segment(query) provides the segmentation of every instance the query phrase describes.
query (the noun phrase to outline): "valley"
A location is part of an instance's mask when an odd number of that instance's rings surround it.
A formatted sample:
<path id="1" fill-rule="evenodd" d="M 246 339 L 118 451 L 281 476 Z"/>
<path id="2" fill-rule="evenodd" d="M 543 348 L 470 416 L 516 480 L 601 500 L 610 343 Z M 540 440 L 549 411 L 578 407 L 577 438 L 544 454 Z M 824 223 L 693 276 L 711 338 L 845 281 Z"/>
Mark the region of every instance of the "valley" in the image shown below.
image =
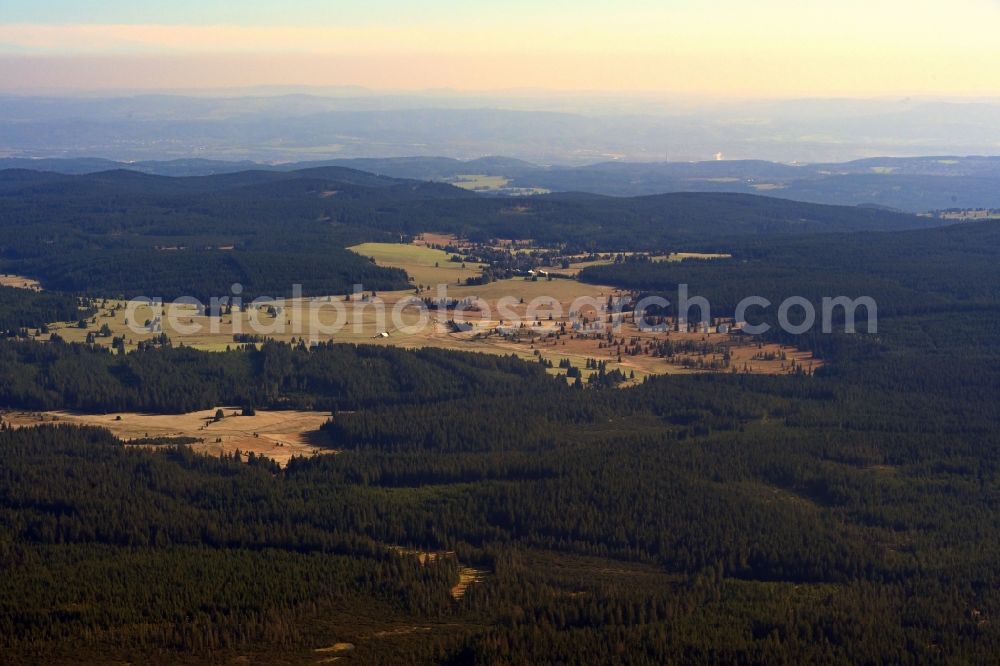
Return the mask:
<path id="1" fill-rule="evenodd" d="M 802 206 L 759 197 L 689 195 L 629 201 L 550 196 L 499 200 L 347 170 L 300 174 L 246 174 L 190 180 L 115 174 L 77 180 L 30 173 L 0 179 L 3 270 L 32 278 L 45 290 L 0 287 L 0 453 L 0 558 L 12 574 L 0 581 L 2 649 L 19 661 L 43 654 L 47 663 L 138 660 L 297 663 L 536 663 L 613 663 L 624 655 L 648 655 L 643 663 L 766 661 L 879 663 L 906 644 L 915 664 L 949 653 L 983 663 L 1000 642 L 988 618 L 1000 616 L 991 485 L 997 418 L 997 225 L 983 220 L 955 224 L 875 210 Z M 858 332 L 841 330 L 849 311 L 838 311 L 833 332 L 783 330 L 778 304 L 795 295 L 811 307 L 837 295 L 873 297 L 878 309 L 858 311 Z M 711 302 L 708 327 L 680 324 L 676 308 L 654 305 L 637 321 L 632 306 L 647 296 L 671 296 L 682 283 Z M 736 316 L 738 300 L 753 293 L 769 301 L 745 322 L 772 325 L 768 333 L 749 336 Z M 174 297 L 228 297 L 215 312 Z M 162 295 L 168 306 L 131 300 L 144 294 Z"/>
<path id="2" fill-rule="evenodd" d="M 216 317 L 191 304 L 129 307 L 126 301 L 99 299 L 97 313 L 78 322 L 50 322 L 45 333 L 35 330 L 36 339 L 49 339 L 53 334 L 68 342 L 86 342 L 112 348 L 119 339 L 125 351 L 143 344 L 161 344 L 164 335 L 173 344 L 216 352 L 268 339 L 285 342 L 329 342 L 399 346 L 403 348 L 434 348 L 511 355 L 548 365 L 551 373 L 587 381 L 603 366 L 603 373 L 621 373 L 616 382 L 624 387 L 651 375 L 708 372 L 733 372 L 773 375 L 814 371 L 823 365 L 808 352 L 772 342 L 758 341 L 730 330 L 732 319 L 718 319 L 710 326 L 679 330 L 671 317 L 663 322 L 669 330 L 640 326 L 627 305 L 635 294 L 612 287 L 582 283 L 568 275 L 574 270 L 614 263 L 613 257 L 571 263 L 566 277 L 549 279 L 563 269 L 558 264 L 519 271 L 524 274 L 477 284 L 488 264 L 463 261 L 438 247 L 454 247 L 476 254 L 476 248 L 449 235 L 432 235 L 434 248 L 423 234 L 410 244 L 368 243 L 349 248 L 381 267 L 405 271 L 414 287 L 412 291 L 358 292 L 349 295 L 275 300 L 230 309 Z M 672 253 L 652 261 L 706 261 L 730 256 L 726 254 Z M 522 245 L 517 251 L 522 256 L 545 251 Z M 503 244 L 490 250 L 507 252 Z"/>

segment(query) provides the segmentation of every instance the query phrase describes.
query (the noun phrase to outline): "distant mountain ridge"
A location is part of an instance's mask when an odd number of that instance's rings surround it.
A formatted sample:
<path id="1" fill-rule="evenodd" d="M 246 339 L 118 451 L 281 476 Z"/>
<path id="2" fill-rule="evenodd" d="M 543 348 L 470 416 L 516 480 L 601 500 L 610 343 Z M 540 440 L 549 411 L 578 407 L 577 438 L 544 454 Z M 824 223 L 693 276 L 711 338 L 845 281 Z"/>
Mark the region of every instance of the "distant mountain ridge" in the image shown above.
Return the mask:
<path id="1" fill-rule="evenodd" d="M 43 225 L 62 217 L 67 224 L 93 215 L 113 200 L 124 224 L 133 225 L 125 211 L 132 209 L 148 218 L 163 216 L 158 233 L 166 233 L 190 216 L 221 221 L 236 234 L 272 219 L 288 225 L 296 218 L 322 229 L 323 220 L 336 220 L 338 224 L 402 234 L 436 231 L 573 243 L 589 238 L 606 247 L 624 249 L 669 242 L 696 242 L 747 234 L 760 235 L 908 229 L 939 225 L 933 219 L 892 212 L 883 207 L 819 205 L 739 192 L 674 192 L 620 198 L 588 192 L 566 192 L 520 197 L 485 197 L 444 182 L 397 177 L 338 166 L 317 166 L 313 162 L 307 169 L 257 169 L 176 178 L 122 168 L 76 175 L 18 169 L 0 170 L 0 212 L 6 211 L 11 221 L 36 218 Z"/>
<path id="2" fill-rule="evenodd" d="M 284 173 L 309 169 L 342 169 L 369 174 L 408 180 L 456 182 L 463 176 L 477 175 L 503 178 L 509 191 L 519 194 L 531 190 L 587 193 L 625 197 L 681 192 L 739 192 L 812 203 L 876 206 L 913 213 L 952 208 L 1000 208 L 1000 157 L 978 156 L 940 156 L 913 158 L 869 158 L 849 162 L 793 165 L 757 160 L 726 160 L 702 162 L 601 162 L 584 166 L 537 165 L 520 159 L 490 156 L 469 160 L 439 157 L 362 158 L 267 164 L 244 161 L 233 162 L 195 158 L 161 161 L 118 162 L 96 158 L 0 158 L 0 169 L 26 169 L 79 175 L 119 169 L 164 176 L 206 176 L 255 171 Z M 376 180 L 365 183 L 375 187 Z"/>

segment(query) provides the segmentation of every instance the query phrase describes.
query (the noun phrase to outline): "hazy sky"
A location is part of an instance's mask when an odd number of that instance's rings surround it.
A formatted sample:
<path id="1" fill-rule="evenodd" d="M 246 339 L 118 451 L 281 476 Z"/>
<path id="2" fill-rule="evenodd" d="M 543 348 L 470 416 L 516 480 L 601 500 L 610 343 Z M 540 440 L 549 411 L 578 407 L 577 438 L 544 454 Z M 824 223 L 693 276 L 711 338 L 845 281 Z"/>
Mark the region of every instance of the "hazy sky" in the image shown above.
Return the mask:
<path id="1" fill-rule="evenodd" d="M 357 85 L 380 89 L 452 88 L 466 90 L 529 88 L 590 91 L 651 91 L 700 95 L 761 96 L 1000 95 L 1000 0 L 756 0 L 616 0 L 508 0 L 501 2 L 442 0 L 304 0 L 221 2 L 182 0 L 154 3 L 120 0 L 4 0 L 0 15 L 0 89 L 93 88 L 186 88 L 260 85 Z"/>

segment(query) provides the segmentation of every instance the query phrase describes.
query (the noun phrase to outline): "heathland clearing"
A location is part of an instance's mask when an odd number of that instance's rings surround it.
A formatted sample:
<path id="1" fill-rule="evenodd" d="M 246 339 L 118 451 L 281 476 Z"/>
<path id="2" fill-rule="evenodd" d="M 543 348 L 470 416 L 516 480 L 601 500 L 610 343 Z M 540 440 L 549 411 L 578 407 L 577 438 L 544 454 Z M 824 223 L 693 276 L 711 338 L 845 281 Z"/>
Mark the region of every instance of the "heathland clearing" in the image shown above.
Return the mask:
<path id="1" fill-rule="evenodd" d="M 366 243 L 348 248 L 358 254 L 374 259 L 379 266 L 400 268 L 406 271 L 415 285 L 453 284 L 481 274 L 482 264 L 465 264 L 451 260 L 453 255 L 441 250 L 414 244 L 382 243 Z"/>
<path id="2" fill-rule="evenodd" d="M 687 252 L 675 252 L 666 257 L 660 258 L 654 258 L 654 261 L 662 261 L 677 262 L 689 260 L 704 260 L 729 259 L 732 255 L 724 253 L 709 253 Z"/>
<path id="3" fill-rule="evenodd" d="M 446 181 L 455 186 L 465 189 L 475 191 L 492 191 L 501 189 L 507 186 L 509 182 L 508 178 L 501 176 L 495 176 L 476 174 L 463 174 L 450 179 Z"/>
<path id="4" fill-rule="evenodd" d="M 284 467 L 293 456 L 310 456 L 336 452 L 319 445 L 321 426 L 333 416 L 330 412 L 256 410 L 254 416 L 240 416 L 241 409 L 236 407 L 220 407 L 184 414 L 152 414 L 130 413 L 90 414 L 61 411 L 38 412 L 14 411 L 2 413 L 3 420 L 15 427 L 26 427 L 55 423 L 106 428 L 127 444 L 132 441 L 163 438 L 193 438 L 200 441 L 186 445 L 194 451 L 207 455 L 232 454 L 238 450 L 245 456 L 251 452 L 271 458 Z M 218 408 L 222 410 L 224 418 L 215 420 Z"/>
<path id="5" fill-rule="evenodd" d="M 570 367 L 587 379 L 601 362 L 608 373 L 618 370 L 637 381 L 648 375 L 732 371 L 760 374 L 784 374 L 815 369 L 820 365 L 809 353 L 717 332 L 715 327 L 697 331 L 642 330 L 630 316 L 614 315 L 609 305 L 629 297 L 627 292 L 612 287 L 544 277 L 515 277 L 473 286 L 465 282 L 480 275 L 482 265 L 450 261 L 451 254 L 425 245 L 450 245 L 459 242 L 449 236 L 424 236 L 419 244 L 368 243 L 351 249 L 383 265 L 401 268 L 415 278 L 413 290 L 289 299 L 260 305 L 246 304 L 217 316 L 209 316 L 192 305 L 142 306 L 129 310 L 123 302 L 108 300 L 98 304 L 98 311 L 81 329 L 78 322 L 54 323 L 49 329 L 70 343 L 88 340 L 109 347 L 116 336 L 124 339 L 126 351 L 166 334 L 172 343 L 213 352 L 270 339 L 285 342 L 336 342 L 507 354 L 551 364 L 550 373 L 566 375 Z M 678 253 L 653 260 L 673 261 L 721 258 L 729 255 Z"/>
<path id="6" fill-rule="evenodd" d="M 17 275 L 2 274 L 0 277 L 0 286 L 4 286 L 25 289 L 35 291 L 41 291 L 42 287 L 38 281 L 34 279 Z"/>

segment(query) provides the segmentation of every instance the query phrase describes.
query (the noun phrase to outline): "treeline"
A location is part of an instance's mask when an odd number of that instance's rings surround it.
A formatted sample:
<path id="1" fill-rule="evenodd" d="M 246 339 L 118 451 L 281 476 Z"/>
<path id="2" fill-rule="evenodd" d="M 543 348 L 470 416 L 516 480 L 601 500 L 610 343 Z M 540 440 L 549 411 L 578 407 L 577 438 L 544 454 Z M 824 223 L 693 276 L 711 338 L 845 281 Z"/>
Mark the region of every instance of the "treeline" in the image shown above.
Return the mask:
<path id="1" fill-rule="evenodd" d="M 392 196 L 376 188 L 303 175 L 291 182 L 261 174 L 232 175 L 211 179 L 178 179 L 149 177 L 122 171 L 79 177 L 7 171 L 0 178 L 0 262 L 6 271 L 35 276 L 49 289 L 107 297 L 149 296 L 170 299 L 188 295 L 201 299 L 228 296 L 233 283 L 242 284 L 244 298 L 291 296 L 293 285 L 300 284 L 306 296 L 350 292 L 354 284 L 381 290 L 408 288 L 408 282 L 402 270 L 383 269 L 343 248 L 367 240 L 399 240 L 398 235 L 366 227 L 365 201 Z M 396 197 L 402 201 L 424 195 L 404 187 Z M 349 216 L 339 215 L 335 209 L 344 206 L 357 212 Z M 364 182 L 381 180 L 365 174 Z"/>
<path id="2" fill-rule="evenodd" d="M 160 298 L 167 302 L 182 297 L 194 297 L 207 306 L 215 298 L 232 298 L 238 295 L 246 304 L 259 297 L 280 298 L 293 296 L 297 284 L 303 297 L 352 293 L 356 284 L 372 290 L 406 289 L 410 286 L 405 272 L 399 269 L 382 268 L 356 254 L 334 244 L 323 243 L 309 251 L 189 249 L 180 250 L 130 249 L 115 248 L 78 250 L 67 254 L 49 254 L 8 264 L 42 280 L 47 289 L 113 298 Z"/>
<path id="3" fill-rule="evenodd" d="M 182 413 L 225 404 L 280 408 L 331 410 L 353 410 L 388 404 L 419 403 L 432 399 L 462 399 L 472 395 L 512 395 L 526 388 L 545 391 L 558 382 L 536 364 L 528 364 L 511 357 L 477 354 L 455 354 L 433 349 L 410 352 L 387 346 L 359 346 L 329 343 L 309 347 L 267 341 L 256 347 L 211 354 L 182 347 L 150 347 L 124 355 L 88 345 L 26 341 L 0 341 L 0 404 L 31 409 L 72 409 L 96 412 L 131 411 Z"/>
<path id="4" fill-rule="evenodd" d="M 517 198 L 441 199 L 413 201 L 404 208 L 384 207 L 367 223 L 378 229 L 400 231 L 413 235 L 430 230 L 450 232 L 473 241 L 487 241 L 492 238 L 530 239 L 542 244 L 563 248 L 566 253 L 627 250 L 666 251 L 681 248 L 702 251 L 728 251 L 725 246 L 731 238 L 776 238 L 806 234 L 875 230 L 900 230 L 937 226 L 938 221 L 869 208 L 826 206 L 741 194 L 713 193 L 679 193 L 644 197 L 617 198 L 575 194 L 557 194 Z"/>
<path id="5" fill-rule="evenodd" d="M 741 300 L 749 296 L 762 296 L 773 302 L 768 315 L 773 322 L 779 303 L 792 296 L 802 296 L 819 307 L 823 298 L 872 296 L 878 304 L 879 316 L 931 313 L 1000 305 L 1000 224 L 985 222 L 936 229 L 883 234 L 837 234 L 767 240 L 734 239 L 729 249 L 733 258 L 707 261 L 659 262 L 628 262 L 587 268 L 580 274 L 580 280 L 665 295 L 676 305 L 678 284 L 688 284 L 690 296 L 703 296 L 711 303 L 714 316 L 731 315 Z M 859 312 L 858 322 L 867 321 L 863 307 Z M 759 316 L 759 308 L 752 308 L 749 314 Z"/>
<path id="6" fill-rule="evenodd" d="M 75 321 L 89 312 L 79 308 L 79 300 L 75 297 L 56 293 L 40 292 L 24 289 L 0 286 L 0 337 L 20 335 L 26 328 L 39 328 L 56 321 Z"/>

